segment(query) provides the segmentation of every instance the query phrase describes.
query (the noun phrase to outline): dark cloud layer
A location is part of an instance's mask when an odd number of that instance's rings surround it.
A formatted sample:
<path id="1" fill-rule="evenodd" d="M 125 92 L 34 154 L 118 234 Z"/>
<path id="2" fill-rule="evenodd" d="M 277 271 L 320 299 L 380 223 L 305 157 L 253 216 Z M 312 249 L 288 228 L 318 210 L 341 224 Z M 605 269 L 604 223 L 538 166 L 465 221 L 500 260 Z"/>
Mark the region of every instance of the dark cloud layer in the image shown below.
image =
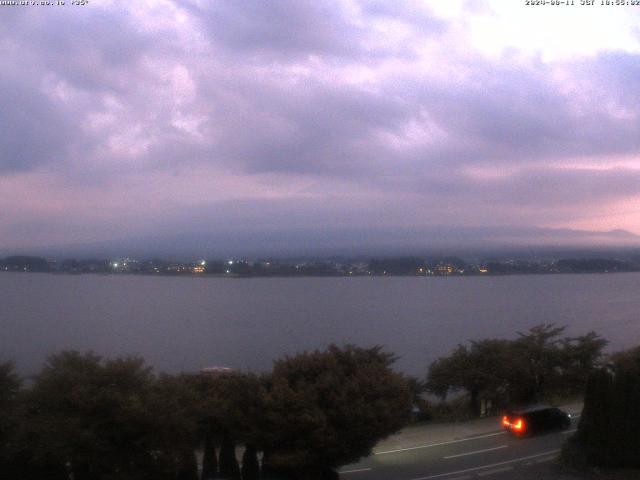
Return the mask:
<path id="1" fill-rule="evenodd" d="M 5 9 L 0 34 L 0 182 L 5 182 L 7 205 L 0 246 L 20 243 L 15 232 L 41 229 L 36 243 L 73 242 L 57 229 L 66 214 L 82 218 L 86 228 L 77 227 L 78 238 L 89 238 L 92 198 L 101 198 L 105 209 L 95 217 L 105 235 L 134 236 L 142 232 L 122 225 L 155 225 L 174 221 L 173 211 L 203 211 L 180 228 L 197 230 L 205 221 L 228 231 L 253 227 L 240 202 L 275 205 L 273 228 L 287 229 L 292 204 L 306 222 L 335 227 L 354 221 L 365 227 L 452 222 L 532 225 L 640 229 L 637 213 L 640 140 L 639 55 L 631 51 L 602 51 L 550 61 L 512 51 L 494 57 L 475 49 L 464 28 L 474 15 L 490 17 L 494 10 L 478 1 L 466 6 L 466 21 L 440 15 L 420 2 L 254 1 L 247 0 L 122 6 L 107 4 L 84 9 Z M 49 180 L 25 202 L 13 201 L 9 191 L 35 189 L 44 176 Z M 602 217 L 624 203 L 631 213 L 607 223 Z M 139 201 L 128 208 L 123 190 L 135 193 Z M 341 205 L 352 213 L 346 219 Z"/>
<path id="2" fill-rule="evenodd" d="M 357 41 L 359 29 L 351 24 L 341 5 L 329 1 L 293 0 L 281 0 L 274 2 L 265 2 L 258 0 L 245 0 L 238 2 L 214 2 L 191 7 L 193 12 L 201 21 L 214 42 L 239 54 L 251 55 L 268 53 L 288 61 L 298 56 L 303 56 L 311 54 L 324 55 L 352 56 L 359 51 L 360 47 Z"/>

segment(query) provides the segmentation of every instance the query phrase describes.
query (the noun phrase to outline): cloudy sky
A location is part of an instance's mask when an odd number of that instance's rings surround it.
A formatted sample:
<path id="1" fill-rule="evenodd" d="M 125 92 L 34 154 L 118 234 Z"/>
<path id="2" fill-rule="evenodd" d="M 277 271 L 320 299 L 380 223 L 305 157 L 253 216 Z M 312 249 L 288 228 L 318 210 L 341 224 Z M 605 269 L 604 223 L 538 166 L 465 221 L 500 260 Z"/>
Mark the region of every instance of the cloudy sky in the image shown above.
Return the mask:
<path id="1" fill-rule="evenodd" d="M 386 240 L 402 243 L 402 232 L 449 231 L 472 243 L 478 230 L 487 242 L 493 232 L 534 232 L 525 240 L 535 243 L 539 232 L 583 230 L 596 240 L 609 238 L 601 233 L 619 229 L 640 235 L 640 6 L 526 6 L 524 0 L 399 1 L 315 0 L 206 0 L 113 2 L 93 0 L 86 6 L 71 6 L 0 6 L 0 250 L 164 237 L 181 234 L 238 240 L 268 236 L 286 244 L 287 236 L 311 244 L 333 232 L 351 232 L 349 240 L 397 232 Z"/>

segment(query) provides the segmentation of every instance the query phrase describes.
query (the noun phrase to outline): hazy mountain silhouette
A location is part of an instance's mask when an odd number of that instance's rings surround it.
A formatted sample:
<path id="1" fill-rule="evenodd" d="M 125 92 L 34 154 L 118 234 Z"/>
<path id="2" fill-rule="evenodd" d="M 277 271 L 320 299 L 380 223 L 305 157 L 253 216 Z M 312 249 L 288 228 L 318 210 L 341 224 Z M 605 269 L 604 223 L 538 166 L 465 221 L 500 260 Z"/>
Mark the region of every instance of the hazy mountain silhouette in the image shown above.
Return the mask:
<path id="1" fill-rule="evenodd" d="M 180 258 L 221 258 L 237 256 L 281 256 L 376 255 L 421 254 L 436 251 L 510 251 L 517 249 L 640 247 L 640 236 L 624 230 L 600 231 L 505 226 L 495 227 L 455 227 L 433 226 L 425 228 L 359 228 L 251 231 L 219 232 L 205 231 L 131 238 L 84 244 L 72 244 L 29 249 L 29 253 L 61 257 L 70 256 L 116 256 Z M 17 248 L 2 254 L 27 253 Z"/>

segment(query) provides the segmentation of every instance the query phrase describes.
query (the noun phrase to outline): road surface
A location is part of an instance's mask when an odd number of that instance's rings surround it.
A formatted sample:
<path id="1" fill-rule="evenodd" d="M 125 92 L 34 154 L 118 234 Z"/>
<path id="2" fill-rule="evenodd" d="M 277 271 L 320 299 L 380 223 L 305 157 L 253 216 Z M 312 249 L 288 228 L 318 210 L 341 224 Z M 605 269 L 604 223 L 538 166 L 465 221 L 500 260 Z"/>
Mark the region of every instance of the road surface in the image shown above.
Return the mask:
<path id="1" fill-rule="evenodd" d="M 517 478 L 538 478 L 538 472 L 542 466 L 556 459 L 562 445 L 570 434 L 574 432 L 577 424 L 576 412 L 572 412 L 573 416 L 571 427 L 566 431 L 553 432 L 528 438 L 518 439 L 499 429 L 498 418 L 492 425 L 493 429 L 466 437 L 389 449 L 377 449 L 374 454 L 358 463 L 343 468 L 340 472 L 341 480 L 470 480 L 475 479 L 498 480 Z"/>

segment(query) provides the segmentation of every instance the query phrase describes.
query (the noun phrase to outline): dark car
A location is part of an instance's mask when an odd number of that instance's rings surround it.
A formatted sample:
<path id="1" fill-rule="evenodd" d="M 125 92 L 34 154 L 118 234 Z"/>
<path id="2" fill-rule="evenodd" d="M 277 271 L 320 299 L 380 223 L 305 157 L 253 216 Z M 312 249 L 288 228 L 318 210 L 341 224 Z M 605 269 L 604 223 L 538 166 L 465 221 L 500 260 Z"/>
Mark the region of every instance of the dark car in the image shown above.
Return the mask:
<path id="1" fill-rule="evenodd" d="M 502 426 L 513 434 L 519 437 L 556 430 L 561 430 L 569 428 L 571 424 L 571 416 L 567 413 L 555 407 L 543 406 L 534 406 L 516 410 L 507 411 L 502 418 Z"/>

